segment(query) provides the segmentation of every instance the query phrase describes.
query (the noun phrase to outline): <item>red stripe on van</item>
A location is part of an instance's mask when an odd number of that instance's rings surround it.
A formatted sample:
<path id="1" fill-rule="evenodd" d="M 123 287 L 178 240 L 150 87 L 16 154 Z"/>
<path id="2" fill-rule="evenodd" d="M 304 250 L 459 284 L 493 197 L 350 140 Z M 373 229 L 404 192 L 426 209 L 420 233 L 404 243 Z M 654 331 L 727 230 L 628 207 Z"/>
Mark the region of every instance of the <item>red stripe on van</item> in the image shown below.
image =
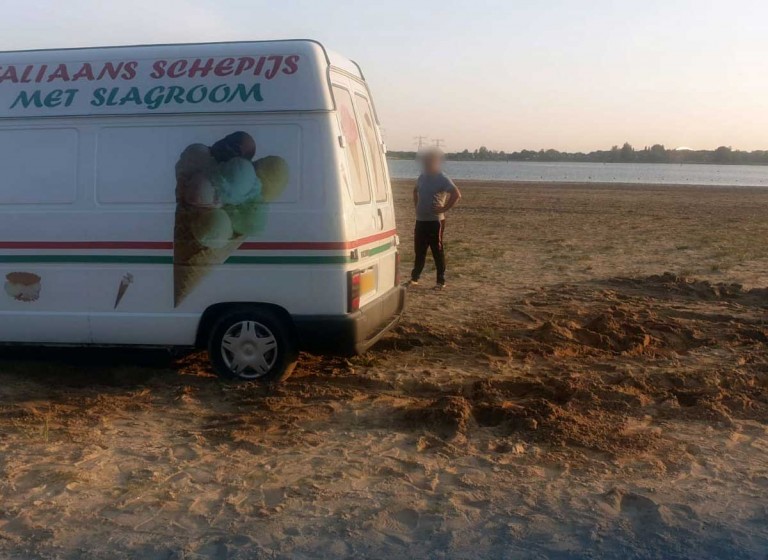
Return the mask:
<path id="1" fill-rule="evenodd" d="M 396 235 L 396 230 L 391 230 L 370 236 L 348 243 L 347 248 L 354 248 L 374 242 L 380 240 L 392 237 Z"/>
<path id="2" fill-rule="evenodd" d="M 149 250 L 169 250 L 173 249 L 173 242 L 45 242 L 41 241 L 23 242 L 12 242 L 0 242 L 0 249 L 63 249 L 76 250 L 80 249 L 84 250 L 91 249 L 121 249 L 126 250 L 130 249 Z"/>
<path id="3" fill-rule="evenodd" d="M 396 234 L 396 230 L 389 231 L 380 233 L 353 241 L 345 242 L 245 242 L 240 247 L 241 250 L 336 250 L 353 249 L 373 242 L 392 237 Z"/>
<path id="4" fill-rule="evenodd" d="M 24 241 L 2 241 L 0 245 L 0 249 L 62 250 L 60 249 L 77 250 L 101 249 L 124 250 L 173 250 L 173 242 L 132 242 L 68 242 Z M 339 242 L 245 242 L 238 248 L 242 250 L 337 250 L 352 249 L 383 239 L 396 235 L 396 230 L 391 230 L 353 241 Z"/>

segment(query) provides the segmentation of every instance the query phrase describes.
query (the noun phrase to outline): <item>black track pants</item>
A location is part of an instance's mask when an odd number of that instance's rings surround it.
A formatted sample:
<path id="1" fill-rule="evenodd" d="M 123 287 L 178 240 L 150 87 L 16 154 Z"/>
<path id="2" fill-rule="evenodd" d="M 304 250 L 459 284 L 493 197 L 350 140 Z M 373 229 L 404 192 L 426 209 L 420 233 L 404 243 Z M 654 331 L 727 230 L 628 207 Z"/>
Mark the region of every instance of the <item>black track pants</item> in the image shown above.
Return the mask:
<path id="1" fill-rule="evenodd" d="M 411 275 L 412 280 L 418 280 L 424 268 L 426 260 L 427 248 L 431 249 L 437 272 L 437 283 L 441 284 L 445 284 L 445 272 L 446 268 L 443 244 L 443 234 L 445 227 L 445 220 L 440 221 L 416 221 L 414 236 L 415 250 L 415 263 Z"/>

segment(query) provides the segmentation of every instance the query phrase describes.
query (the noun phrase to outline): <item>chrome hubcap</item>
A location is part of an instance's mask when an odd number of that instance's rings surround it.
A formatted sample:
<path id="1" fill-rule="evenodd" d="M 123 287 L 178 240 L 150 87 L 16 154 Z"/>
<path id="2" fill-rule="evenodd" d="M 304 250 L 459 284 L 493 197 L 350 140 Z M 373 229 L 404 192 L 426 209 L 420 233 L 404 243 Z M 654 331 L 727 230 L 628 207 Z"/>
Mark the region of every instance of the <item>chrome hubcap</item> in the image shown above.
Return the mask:
<path id="1" fill-rule="evenodd" d="M 242 321 L 233 325 L 227 330 L 222 339 L 221 350 L 223 359 L 228 368 L 239 377 L 245 379 L 257 379 L 267 374 L 275 364 L 278 354 L 277 341 L 274 335 L 267 327 L 255 321 Z"/>

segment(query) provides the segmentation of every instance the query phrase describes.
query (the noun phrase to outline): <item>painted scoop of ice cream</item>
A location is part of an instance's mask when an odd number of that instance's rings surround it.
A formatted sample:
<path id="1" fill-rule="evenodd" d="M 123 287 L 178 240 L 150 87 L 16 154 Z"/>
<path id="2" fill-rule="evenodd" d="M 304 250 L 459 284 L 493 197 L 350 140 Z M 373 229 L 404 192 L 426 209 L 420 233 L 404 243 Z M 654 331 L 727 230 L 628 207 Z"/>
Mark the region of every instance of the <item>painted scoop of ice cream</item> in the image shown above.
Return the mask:
<path id="1" fill-rule="evenodd" d="M 212 155 L 209 147 L 199 143 L 189 145 L 181 154 L 175 168 L 177 180 L 186 180 L 198 174 L 207 174 L 215 167 L 216 162 Z"/>
<path id="2" fill-rule="evenodd" d="M 255 156 L 256 150 L 256 146 L 255 141 L 252 136 L 245 132 L 241 131 L 237 131 L 216 142 L 211 148 L 211 154 L 218 162 L 223 163 L 238 157 L 250 160 Z"/>
<path id="3" fill-rule="evenodd" d="M 288 184 L 289 178 L 289 168 L 287 163 L 283 158 L 276 156 L 268 156 L 258 160 L 253 164 L 257 176 L 261 182 L 261 191 L 262 199 L 267 202 L 271 202 L 278 199 Z"/>
<path id="4" fill-rule="evenodd" d="M 266 224 L 266 220 L 267 214 L 265 205 L 260 201 L 255 200 L 238 205 L 226 206 L 224 208 L 231 220 L 233 230 L 236 235 L 247 236 L 253 235 L 263 230 Z"/>
<path id="5" fill-rule="evenodd" d="M 191 221 L 191 232 L 200 245 L 213 249 L 217 249 L 226 246 L 233 236 L 233 232 L 232 223 L 227 212 L 221 209 L 202 209 L 189 212 L 188 217 Z"/>
<path id="6" fill-rule="evenodd" d="M 251 162 L 243 158 L 234 158 L 222 164 L 218 168 L 221 175 L 221 181 L 219 185 L 219 197 L 222 203 L 229 205 L 235 205 L 240 204 L 249 200 L 261 198 L 261 182 L 257 176 L 253 166 Z"/>
<path id="7" fill-rule="evenodd" d="M 200 208 L 217 208 L 221 206 L 218 191 L 211 180 L 209 174 L 198 173 L 194 175 L 182 185 L 183 201 L 188 205 Z"/>

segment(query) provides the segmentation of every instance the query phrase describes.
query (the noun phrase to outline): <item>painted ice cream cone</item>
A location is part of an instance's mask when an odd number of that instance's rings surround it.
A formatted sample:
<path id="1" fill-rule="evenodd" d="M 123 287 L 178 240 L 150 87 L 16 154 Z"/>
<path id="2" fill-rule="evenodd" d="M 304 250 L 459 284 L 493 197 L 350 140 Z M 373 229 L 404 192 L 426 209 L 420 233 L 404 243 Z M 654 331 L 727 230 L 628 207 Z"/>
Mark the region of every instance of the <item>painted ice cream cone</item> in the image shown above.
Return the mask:
<path id="1" fill-rule="evenodd" d="M 250 160 L 255 151 L 255 144 L 250 136 L 243 132 L 237 132 L 219 141 L 210 149 L 193 145 L 185 150 L 177 166 L 177 203 L 174 232 L 174 302 L 176 307 L 217 267 L 225 263 L 247 237 L 260 229 L 264 221 L 264 212 L 261 206 L 261 183 Z"/>
<path id="2" fill-rule="evenodd" d="M 174 306 L 180 305 L 183 301 L 215 267 L 224 264 L 229 257 L 237 250 L 244 240 L 245 236 L 235 235 L 230 225 L 229 236 L 222 240 L 220 236 L 217 242 L 204 239 L 200 240 L 196 236 L 195 223 L 199 218 L 197 211 L 182 208 L 177 210 L 174 237 Z"/>
<path id="3" fill-rule="evenodd" d="M 133 283 L 133 274 L 128 273 L 123 276 L 120 283 L 114 306 L 115 310 L 119 305 L 125 295 L 127 291 L 129 286 Z"/>

